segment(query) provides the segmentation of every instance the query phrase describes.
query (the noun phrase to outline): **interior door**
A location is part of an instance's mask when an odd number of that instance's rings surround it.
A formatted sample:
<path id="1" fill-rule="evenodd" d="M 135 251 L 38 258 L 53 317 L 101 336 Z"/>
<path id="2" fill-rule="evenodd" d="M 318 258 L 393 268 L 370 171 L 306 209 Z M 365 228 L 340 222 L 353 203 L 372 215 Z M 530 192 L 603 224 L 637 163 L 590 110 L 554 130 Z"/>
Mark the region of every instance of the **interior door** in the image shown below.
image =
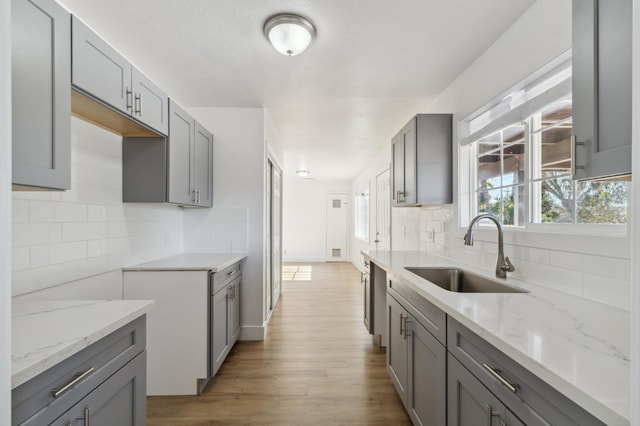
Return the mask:
<path id="1" fill-rule="evenodd" d="M 391 223 L 390 219 L 391 209 L 390 174 L 390 170 L 388 169 L 376 176 L 376 234 L 374 242 L 376 245 L 376 250 L 391 250 L 391 238 L 390 231 Z"/>
<path id="2" fill-rule="evenodd" d="M 326 261 L 347 261 L 347 256 L 348 215 L 348 202 L 346 193 L 327 193 L 326 200 Z"/>
<path id="3" fill-rule="evenodd" d="M 275 165 L 272 169 L 272 195 L 271 208 L 272 214 L 271 218 L 272 228 L 271 234 L 272 242 L 272 306 L 276 305 L 281 291 L 282 269 L 282 256 L 281 251 L 282 239 L 281 235 L 282 223 L 282 175 Z"/>
<path id="4" fill-rule="evenodd" d="M 272 181 L 273 165 L 269 160 L 267 165 L 266 184 L 266 248 L 265 252 L 266 262 L 266 272 L 265 270 L 266 287 L 265 308 L 268 316 L 274 305 L 272 299 L 273 291 L 273 270 L 272 265 L 273 259 L 272 248 L 273 244 L 272 237 Z"/>

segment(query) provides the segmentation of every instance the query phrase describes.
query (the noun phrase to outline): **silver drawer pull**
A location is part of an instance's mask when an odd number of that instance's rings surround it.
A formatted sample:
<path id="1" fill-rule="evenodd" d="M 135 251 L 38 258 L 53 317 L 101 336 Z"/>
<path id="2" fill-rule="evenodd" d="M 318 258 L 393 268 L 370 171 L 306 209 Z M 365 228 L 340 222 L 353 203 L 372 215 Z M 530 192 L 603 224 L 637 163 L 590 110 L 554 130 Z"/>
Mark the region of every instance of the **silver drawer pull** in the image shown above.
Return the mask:
<path id="1" fill-rule="evenodd" d="M 231 276 L 238 272 L 238 270 L 234 270 L 232 271 L 227 273 L 227 276 Z"/>
<path id="2" fill-rule="evenodd" d="M 486 408 L 486 422 L 487 426 L 492 426 L 493 421 L 493 417 L 500 417 L 500 413 L 497 413 L 493 411 L 493 407 L 491 405 L 487 405 Z M 500 423 L 505 425 L 507 425 L 503 422 Z"/>
<path id="3" fill-rule="evenodd" d="M 71 381 L 65 385 L 60 388 L 52 390 L 52 395 L 55 399 L 71 388 L 82 380 L 94 371 L 95 369 L 94 367 L 90 367 L 89 369 L 82 373 L 77 373 Z"/>
<path id="4" fill-rule="evenodd" d="M 497 369 L 494 369 L 487 364 L 483 362 L 483 367 L 489 372 L 500 382 L 510 390 L 512 392 L 516 394 L 521 385 L 517 384 L 513 384 L 509 382 L 501 375 L 501 371 Z"/>

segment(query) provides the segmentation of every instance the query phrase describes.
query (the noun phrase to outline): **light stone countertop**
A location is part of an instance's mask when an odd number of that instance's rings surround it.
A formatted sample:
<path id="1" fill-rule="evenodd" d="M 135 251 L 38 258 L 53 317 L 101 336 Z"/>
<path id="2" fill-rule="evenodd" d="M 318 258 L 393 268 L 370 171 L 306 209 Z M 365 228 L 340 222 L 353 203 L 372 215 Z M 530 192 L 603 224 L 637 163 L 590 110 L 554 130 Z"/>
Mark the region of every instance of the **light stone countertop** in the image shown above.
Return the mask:
<path id="1" fill-rule="evenodd" d="M 362 251 L 363 255 L 398 279 L 408 282 L 422 296 L 563 394 L 609 426 L 626 425 L 630 424 L 630 312 L 625 310 L 507 277 L 506 283 L 526 289 L 531 293 L 492 294 L 449 292 L 407 271 L 404 267 L 435 266 L 454 266 L 490 277 L 491 274 L 452 260 L 416 252 Z"/>
<path id="2" fill-rule="evenodd" d="M 246 254 L 197 253 L 184 253 L 140 264 L 129 266 L 122 269 L 125 271 L 161 271 L 165 270 L 184 271 L 189 271 L 208 270 L 213 272 L 217 272 L 246 258 Z"/>
<path id="3" fill-rule="evenodd" d="M 154 302 L 145 300 L 81 301 L 18 301 L 12 303 L 12 389 L 17 387 L 132 321 L 145 314 L 152 308 Z"/>

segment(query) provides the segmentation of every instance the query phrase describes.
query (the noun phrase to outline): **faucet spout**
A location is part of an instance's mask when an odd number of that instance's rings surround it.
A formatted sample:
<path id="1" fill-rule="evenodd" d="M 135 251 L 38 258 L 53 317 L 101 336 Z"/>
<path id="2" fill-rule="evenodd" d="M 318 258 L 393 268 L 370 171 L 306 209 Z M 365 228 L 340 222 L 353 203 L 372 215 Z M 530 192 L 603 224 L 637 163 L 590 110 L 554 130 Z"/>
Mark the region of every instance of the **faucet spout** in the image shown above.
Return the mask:
<path id="1" fill-rule="evenodd" d="M 510 258 L 504 256 L 503 241 L 503 233 L 502 224 L 494 215 L 484 213 L 486 214 L 479 214 L 471 220 L 464 237 L 464 245 L 471 246 L 473 245 L 473 232 L 475 227 L 478 222 L 484 219 L 487 219 L 491 221 L 496 225 L 498 232 L 498 254 L 496 268 L 496 277 L 501 278 L 506 278 L 506 272 L 512 272 L 516 269 L 509 259 Z"/>

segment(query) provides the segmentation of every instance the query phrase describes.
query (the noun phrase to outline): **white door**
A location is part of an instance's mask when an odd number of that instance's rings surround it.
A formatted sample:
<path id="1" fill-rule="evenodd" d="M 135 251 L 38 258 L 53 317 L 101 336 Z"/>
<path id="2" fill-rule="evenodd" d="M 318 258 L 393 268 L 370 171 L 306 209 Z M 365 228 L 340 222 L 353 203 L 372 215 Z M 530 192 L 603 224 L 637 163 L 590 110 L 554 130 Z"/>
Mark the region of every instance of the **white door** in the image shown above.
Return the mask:
<path id="1" fill-rule="evenodd" d="M 282 183 L 281 172 L 274 166 L 272 170 L 271 207 L 271 224 L 272 254 L 271 258 L 272 266 L 272 284 L 271 288 L 272 292 L 271 296 L 272 304 L 272 308 L 276 306 L 281 291 L 282 271 L 282 266 L 281 245 L 282 239 L 281 235 L 282 215 Z"/>
<path id="2" fill-rule="evenodd" d="M 390 171 L 388 169 L 376 176 L 376 233 L 374 241 L 376 250 L 391 250 L 391 240 L 390 229 L 391 225 L 390 216 L 391 212 L 390 195 Z"/>
<path id="3" fill-rule="evenodd" d="M 326 227 L 326 261 L 347 261 L 347 255 L 348 216 L 348 194 L 344 193 L 328 193 L 326 199 L 326 216 L 327 220 Z"/>

